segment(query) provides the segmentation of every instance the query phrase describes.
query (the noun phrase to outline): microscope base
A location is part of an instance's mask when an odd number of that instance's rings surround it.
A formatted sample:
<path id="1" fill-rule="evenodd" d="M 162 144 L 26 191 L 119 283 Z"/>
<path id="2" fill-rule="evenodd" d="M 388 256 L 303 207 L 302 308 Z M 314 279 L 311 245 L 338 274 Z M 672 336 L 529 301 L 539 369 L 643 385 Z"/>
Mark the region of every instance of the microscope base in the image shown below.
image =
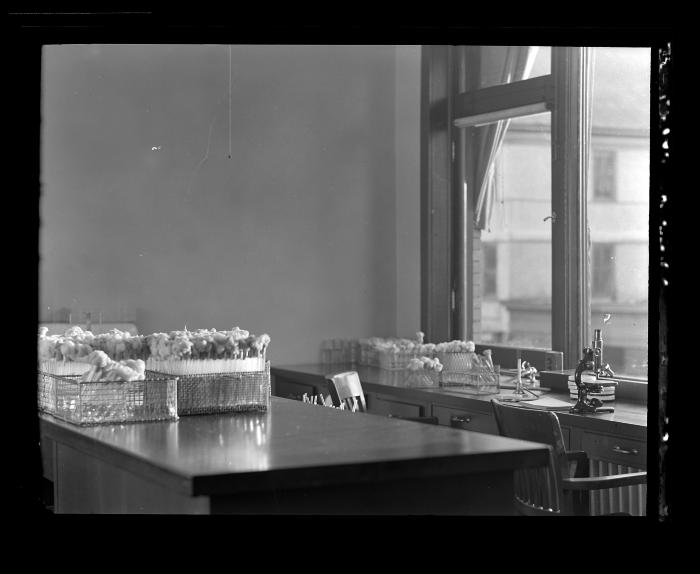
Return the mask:
<path id="1" fill-rule="evenodd" d="M 569 412 L 575 414 L 589 414 L 606 413 L 610 413 L 614 412 L 614 407 L 609 406 L 603 407 L 599 405 L 584 401 L 579 400 L 574 406 L 572 406 Z M 598 400 L 593 398 L 597 402 L 601 402 Z"/>

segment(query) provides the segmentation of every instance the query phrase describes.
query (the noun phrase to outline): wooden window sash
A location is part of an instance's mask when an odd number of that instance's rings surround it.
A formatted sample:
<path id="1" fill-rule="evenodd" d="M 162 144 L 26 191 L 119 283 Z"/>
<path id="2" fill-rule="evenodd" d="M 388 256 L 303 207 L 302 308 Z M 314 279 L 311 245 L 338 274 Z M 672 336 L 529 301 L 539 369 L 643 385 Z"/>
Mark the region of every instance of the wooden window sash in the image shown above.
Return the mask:
<path id="1" fill-rule="evenodd" d="M 449 46 L 423 46 L 421 53 L 422 79 L 421 84 L 421 251 L 421 329 L 425 334 L 426 343 L 448 340 L 452 334 L 453 312 L 453 283 L 452 166 L 452 141 L 454 128 L 449 120 L 452 112 L 451 105 L 453 48 Z"/>
<path id="2" fill-rule="evenodd" d="M 565 368 L 575 367 L 583 346 L 588 345 L 590 314 L 588 243 L 586 203 L 588 141 L 590 119 L 587 113 L 589 76 L 588 52 L 586 48 L 552 48 L 552 71 L 550 75 L 487 88 L 460 90 L 453 75 L 461 73 L 458 62 L 465 57 L 465 51 L 449 46 L 425 46 L 422 55 L 423 77 L 422 87 L 423 109 L 421 120 L 422 211 L 421 216 L 422 246 L 422 294 L 421 327 L 428 341 L 442 341 L 454 338 L 472 338 L 474 331 L 472 276 L 474 244 L 481 239 L 473 226 L 473 193 L 463 193 L 473 180 L 464 151 L 468 146 L 466 130 L 454 127 L 456 119 L 544 102 L 552 112 L 552 208 L 556 216 L 552 220 L 552 349 L 564 352 Z"/>
<path id="3" fill-rule="evenodd" d="M 589 234 L 587 222 L 587 207 L 588 163 L 590 128 L 590 62 L 589 49 L 584 47 L 552 48 L 552 72 L 554 88 L 554 101 L 552 117 L 552 209 L 555 216 L 552 221 L 552 349 L 563 352 L 565 368 L 575 368 L 584 346 L 590 346 L 590 287 Z"/>
<path id="4" fill-rule="evenodd" d="M 474 303 L 483 303 L 483 293 L 478 293 L 473 280 L 478 267 L 483 264 L 483 257 L 476 259 L 474 255 L 481 242 L 481 232 L 474 223 L 476 196 L 474 192 L 476 179 L 475 173 L 476 163 L 471 155 L 475 148 L 469 141 L 472 130 L 462 129 L 479 123 L 545 112 L 552 108 L 554 95 L 551 74 L 501 85 L 478 88 L 478 53 L 462 48 L 456 52 L 455 61 L 464 62 L 461 68 L 455 68 L 456 81 L 453 92 L 453 114 L 450 118 L 454 126 L 455 156 L 455 167 L 452 180 L 455 214 L 453 222 L 454 230 L 453 286 L 455 306 L 451 327 L 451 339 L 473 339 L 481 333 L 481 306 Z M 465 74 L 465 65 L 471 73 Z"/>
<path id="5" fill-rule="evenodd" d="M 471 89 L 455 95 L 454 110 L 454 121 L 461 122 L 471 117 L 495 113 L 516 108 L 525 108 L 532 107 L 540 110 L 532 113 L 540 113 L 545 110 L 537 107 L 541 104 L 552 104 L 554 96 L 551 74 L 500 85 L 482 88 Z M 528 115 L 523 110 L 518 116 Z"/>

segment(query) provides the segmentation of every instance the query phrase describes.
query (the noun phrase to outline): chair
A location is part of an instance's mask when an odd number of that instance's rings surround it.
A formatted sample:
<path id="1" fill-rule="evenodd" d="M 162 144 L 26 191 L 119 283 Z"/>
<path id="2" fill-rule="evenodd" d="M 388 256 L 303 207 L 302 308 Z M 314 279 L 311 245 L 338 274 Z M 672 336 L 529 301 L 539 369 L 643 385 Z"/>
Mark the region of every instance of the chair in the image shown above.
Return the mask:
<path id="1" fill-rule="evenodd" d="M 331 375 L 327 377 L 329 384 L 330 393 L 334 406 L 338 407 L 343 403 L 352 410 L 362 412 L 367 412 L 366 401 L 359 376 L 356 371 L 347 371 Z M 394 415 L 388 415 L 392 418 L 396 418 L 430 424 L 438 424 L 438 417 L 402 417 Z"/>
<path id="2" fill-rule="evenodd" d="M 518 406 L 504 405 L 495 399 L 491 401 L 500 436 L 536 442 L 544 443 L 550 446 L 550 463 L 548 467 L 517 470 L 514 477 L 515 505 L 518 512 L 525 515 L 560 515 L 577 516 L 590 514 L 589 493 L 593 490 L 621 487 L 646 483 L 646 472 L 642 472 L 596 477 L 589 477 L 589 459 L 584 451 L 566 451 L 558 417 L 554 412 L 536 410 Z"/>

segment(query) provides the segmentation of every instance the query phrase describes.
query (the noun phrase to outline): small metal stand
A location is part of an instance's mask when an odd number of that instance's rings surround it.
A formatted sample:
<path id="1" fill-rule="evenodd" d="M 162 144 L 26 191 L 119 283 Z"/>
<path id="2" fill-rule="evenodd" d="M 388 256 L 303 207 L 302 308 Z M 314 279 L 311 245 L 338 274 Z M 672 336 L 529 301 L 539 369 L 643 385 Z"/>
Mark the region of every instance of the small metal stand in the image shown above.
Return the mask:
<path id="1" fill-rule="evenodd" d="M 518 358 L 517 371 L 516 387 L 512 394 L 521 396 L 526 395 L 522 384 L 521 369 L 521 362 Z"/>
<path id="2" fill-rule="evenodd" d="M 598 380 L 594 383 L 581 381 L 581 374 L 586 370 L 594 371 L 598 377 L 598 372 L 595 371 L 597 353 L 592 349 L 587 347 L 583 349 L 584 355 L 576 368 L 574 378 L 578 392 L 577 401 L 575 405 L 571 407 L 570 412 L 579 414 L 592 413 L 609 413 L 614 412 L 614 407 L 609 406 L 603 407 L 603 402 L 599 399 L 595 397 L 589 397 L 589 394 L 593 394 L 600 393 L 604 387 L 617 386 L 617 381 L 609 381 L 601 382 Z M 605 366 L 609 371 L 609 366 Z"/>
<path id="3" fill-rule="evenodd" d="M 514 391 L 507 395 L 499 395 L 496 399 L 507 402 L 530 401 L 538 399 L 539 395 L 524 387 L 522 383 L 522 374 L 523 368 L 527 363 L 522 364 L 520 359 L 518 359 L 517 368 L 517 374 L 516 387 Z M 531 385 L 534 381 L 534 374 L 536 370 L 528 365 L 526 369 Z"/>

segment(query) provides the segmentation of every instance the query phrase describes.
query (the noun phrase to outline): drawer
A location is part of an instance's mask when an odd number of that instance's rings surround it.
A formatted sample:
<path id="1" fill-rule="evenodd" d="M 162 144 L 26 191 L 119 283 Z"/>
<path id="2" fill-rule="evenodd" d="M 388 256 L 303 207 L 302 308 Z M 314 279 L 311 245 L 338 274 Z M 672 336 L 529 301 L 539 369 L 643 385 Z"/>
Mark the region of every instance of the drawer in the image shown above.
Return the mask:
<path id="1" fill-rule="evenodd" d="M 646 443 L 642 441 L 609 435 L 600 434 L 587 431 L 583 433 L 582 440 L 581 449 L 585 451 L 592 460 L 601 460 L 633 468 L 646 469 Z"/>
<path id="2" fill-rule="evenodd" d="M 432 415 L 438 418 L 439 424 L 472 431 L 498 435 L 498 430 L 497 425 L 493 415 L 480 412 L 471 411 L 433 404 L 432 409 Z"/>
<path id="3" fill-rule="evenodd" d="M 276 377 L 275 376 L 273 386 L 273 395 L 275 396 L 297 400 L 302 400 L 302 396 L 306 393 L 310 397 L 315 394 L 318 394 L 315 386 L 309 384 L 301 383 L 282 378 Z"/>
<path id="4" fill-rule="evenodd" d="M 386 416 L 391 415 L 401 417 L 420 417 L 425 416 L 426 409 L 426 405 L 422 403 L 416 403 L 387 396 L 371 393 L 366 393 L 367 409 L 369 413 Z"/>

